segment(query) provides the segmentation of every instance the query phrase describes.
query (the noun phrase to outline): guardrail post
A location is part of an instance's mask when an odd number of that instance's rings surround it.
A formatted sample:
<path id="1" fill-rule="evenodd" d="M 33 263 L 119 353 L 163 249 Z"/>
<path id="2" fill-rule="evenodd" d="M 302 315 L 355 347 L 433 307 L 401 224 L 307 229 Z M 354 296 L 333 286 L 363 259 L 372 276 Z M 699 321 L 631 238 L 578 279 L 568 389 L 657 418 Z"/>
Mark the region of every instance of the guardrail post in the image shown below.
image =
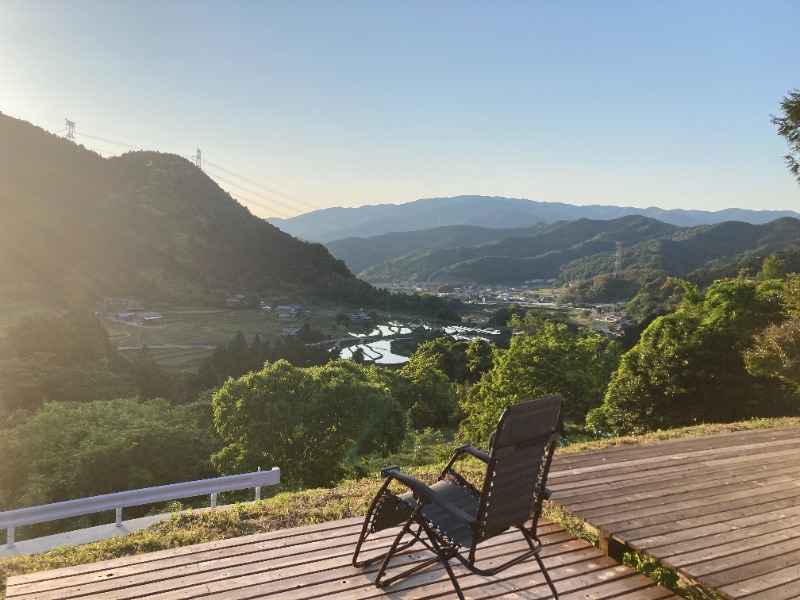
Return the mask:
<path id="1" fill-rule="evenodd" d="M 255 493 L 255 497 L 254 501 L 256 502 L 260 501 L 261 497 L 261 486 L 256 486 L 254 489 Z M 257 467 L 257 471 L 260 472 L 261 470 L 261 466 Z"/>
<path id="2" fill-rule="evenodd" d="M 118 528 L 122 526 L 122 507 L 118 507 L 117 509 L 116 507 L 116 519 L 115 524 Z"/>
<path id="3" fill-rule="evenodd" d="M 213 492 L 210 496 L 211 508 L 214 509 L 217 507 L 217 498 L 218 494 Z"/>
<path id="4" fill-rule="evenodd" d="M 14 527 L 10 527 L 8 528 L 7 529 L 7 548 L 10 548 L 9 549 L 13 548 L 15 544 L 14 539 L 14 535 L 15 529 Z"/>

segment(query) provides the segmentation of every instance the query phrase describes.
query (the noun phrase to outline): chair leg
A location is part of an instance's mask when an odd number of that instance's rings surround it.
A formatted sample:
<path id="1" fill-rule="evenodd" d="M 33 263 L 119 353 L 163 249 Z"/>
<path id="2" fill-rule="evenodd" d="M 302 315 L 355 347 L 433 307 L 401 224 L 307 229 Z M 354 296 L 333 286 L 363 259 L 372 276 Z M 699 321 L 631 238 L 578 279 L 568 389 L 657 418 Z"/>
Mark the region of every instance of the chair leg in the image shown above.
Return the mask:
<path id="1" fill-rule="evenodd" d="M 376 494 L 366 514 L 360 535 L 353 555 L 352 562 L 353 566 L 359 568 L 373 564 L 383 559 L 383 554 L 361 561 L 357 560 L 361 550 L 362 546 L 366 539 L 372 531 L 376 511 L 380 506 L 382 502 L 387 501 L 389 496 L 386 491 L 391 480 L 387 479 Z"/>
<path id="2" fill-rule="evenodd" d="M 551 591 L 555 600 L 558 600 L 559 597 L 557 591 L 553 582 L 541 558 L 537 552 L 534 556 L 539 566 L 541 571 L 544 576 Z"/>
<path id="3" fill-rule="evenodd" d="M 435 535 L 426 524 L 424 520 L 418 519 L 417 510 L 405 524 L 400 532 L 396 537 L 390 549 L 387 553 L 375 579 L 375 586 L 381 588 L 386 587 L 398 580 L 404 578 L 433 564 L 438 562 L 442 564 L 452 583 L 459 600 L 465 599 L 452 568 L 449 563 L 450 554 L 436 541 Z M 382 580 L 391 559 L 398 553 L 418 540 L 423 542 L 426 547 L 433 552 L 434 556 L 429 559 L 385 580 Z M 400 546 L 400 541 L 409 532 L 414 539 Z M 421 530 L 424 530 L 428 538 L 428 543 L 424 542 L 420 536 Z M 416 533 L 411 531 L 414 524 L 418 525 Z"/>
<path id="4" fill-rule="evenodd" d="M 381 581 L 382 578 L 391 559 L 400 549 L 400 542 L 405 535 L 410 532 L 414 516 L 412 515 L 406 522 L 395 538 L 390 548 L 384 556 L 383 561 L 376 576 L 375 583 L 376 587 L 384 587 L 393 581 L 398 577 L 394 577 L 384 582 Z M 404 548 L 410 544 L 405 544 L 401 547 Z"/>
<path id="5" fill-rule="evenodd" d="M 454 554 L 452 552 L 448 552 L 438 543 L 435 535 L 423 521 L 422 525 L 428 537 L 438 559 L 441 562 L 449 577 L 459 600 L 465 600 L 464 596 L 455 575 L 449 562 L 449 558 Z"/>

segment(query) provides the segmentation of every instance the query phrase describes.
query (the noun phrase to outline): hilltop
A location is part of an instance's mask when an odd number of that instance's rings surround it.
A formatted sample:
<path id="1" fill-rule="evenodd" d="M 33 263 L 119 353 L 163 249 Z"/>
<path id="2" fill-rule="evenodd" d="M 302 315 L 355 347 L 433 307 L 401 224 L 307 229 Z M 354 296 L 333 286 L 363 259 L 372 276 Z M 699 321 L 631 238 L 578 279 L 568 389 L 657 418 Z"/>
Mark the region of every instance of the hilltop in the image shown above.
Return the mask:
<path id="1" fill-rule="evenodd" d="M 191 162 L 179 156 L 148 151 L 131 152 L 109 159 L 25 122 L 0 114 L 0 282 L 32 286 L 53 301 L 68 302 L 106 295 L 134 295 L 144 300 L 203 304 L 233 292 L 284 293 L 320 297 L 336 294 L 339 299 L 357 301 L 374 290 L 355 278 L 341 261 L 334 259 L 322 245 L 300 241 L 250 213 Z"/>

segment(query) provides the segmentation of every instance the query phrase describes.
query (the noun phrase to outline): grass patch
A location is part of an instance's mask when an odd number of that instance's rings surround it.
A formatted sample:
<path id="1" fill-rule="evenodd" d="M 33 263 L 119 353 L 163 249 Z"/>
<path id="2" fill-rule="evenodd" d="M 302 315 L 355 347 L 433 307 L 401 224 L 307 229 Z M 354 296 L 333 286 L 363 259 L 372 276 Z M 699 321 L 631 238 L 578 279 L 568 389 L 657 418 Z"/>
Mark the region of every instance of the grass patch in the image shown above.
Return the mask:
<path id="1" fill-rule="evenodd" d="M 622 446 L 637 445 L 675 439 L 681 439 L 759 429 L 793 426 L 800 424 L 800 417 L 779 417 L 775 418 L 757 418 L 746 421 L 716 424 L 704 424 L 667 430 L 661 430 L 636 436 L 627 436 L 572 443 L 564 447 L 559 448 L 556 452 L 576 452 Z"/>

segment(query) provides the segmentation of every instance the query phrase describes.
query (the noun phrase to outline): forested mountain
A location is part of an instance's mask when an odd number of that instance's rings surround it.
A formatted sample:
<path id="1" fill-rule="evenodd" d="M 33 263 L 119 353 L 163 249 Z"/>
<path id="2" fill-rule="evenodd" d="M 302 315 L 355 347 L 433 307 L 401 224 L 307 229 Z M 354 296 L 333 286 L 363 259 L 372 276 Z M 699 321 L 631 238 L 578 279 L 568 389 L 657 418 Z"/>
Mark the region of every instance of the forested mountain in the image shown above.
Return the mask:
<path id="1" fill-rule="evenodd" d="M 761 224 L 786 216 L 800 218 L 800 214 L 792 211 L 758 211 L 739 209 L 728 209 L 714 212 L 695 210 L 667 210 L 654 207 L 640 208 L 592 205 L 588 206 L 575 206 L 558 202 L 542 202 L 524 199 L 480 196 L 457 196 L 459 197 L 423 199 L 398 205 L 371 205 L 352 208 L 339 207 L 319 210 L 287 219 L 270 219 L 270 222 L 287 232 L 305 240 L 325 242 L 352 237 L 367 237 L 389 232 L 406 232 L 452 225 L 468 225 L 500 229 L 526 227 L 542 222 L 549 223 L 582 219 L 611 220 L 632 215 L 641 215 L 679 226 L 691 226 L 729 221 L 741 221 L 756 224 Z"/>
<path id="2" fill-rule="evenodd" d="M 388 260 L 368 268 L 359 274 L 366 280 L 376 282 L 401 281 L 467 283 L 518 283 L 526 280 L 558 278 L 562 281 L 585 280 L 614 270 L 617 241 L 623 244 L 622 267 L 627 270 L 659 271 L 669 275 L 683 276 L 698 269 L 716 267 L 751 256 L 761 256 L 800 247 L 800 219 L 782 218 L 766 224 L 756 225 L 735 221 L 691 227 L 679 227 L 641 216 L 630 216 L 608 221 L 580 220 L 538 226 L 525 230 L 497 230 L 498 241 L 454 247 L 435 248 L 432 241 L 423 250 Z M 365 239 L 380 249 L 391 247 L 383 241 L 393 239 L 397 233 Z M 424 241 L 435 237 L 416 232 L 408 235 Z M 348 241 L 349 248 L 357 248 L 356 241 Z M 338 253 L 340 245 L 329 243 Z"/>
<path id="3" fill-rule="evenodd" d="M 0 281 L 7 283 L 33 283 L 43 286 L 49 296 L 63 300 L 90 295 L 134 295 L 144 299 L 202 303 L 215 295 L 234 292 L 297 293 L 320 296 L 330 294 L 357 302 L 374 292 L 370 286 L 354 278 L 342 262 L 334 259 L 322 245 L 299 241 L 247 211 L 191 162 L 179 156 L 154 152 L 133 152 L 107 159 L 25 122 L 0 114 Z"/>
<path id="4" fill-rule="evenodd" d="M 473 246 L 491 242 L 498 242 L 514 236 L 522 237 L 534 235 L 547 227 L 543 222 L 526 228 L 508 229 L 498 229 L 465 225 L 455 225 L 400 233 L 392 232 L 366 238 L 354 237 L 324 243 L 333 256 L 343 261 L 356 274 L 385 261 L 418 252 L 442 248 L 452 248 Z"/>
<path id="5" fill-rule="evenodd" d="M 533 235 L 508 237 L 500 241 L 469 247 L 424 251 L 391 260 L 366 270 L 361 275 L 369 280 L 380 281 L 403 280 L 437 282 L 513 283 L 534 279 L 559 278 L 562 266 L 579 258 L 614 251 L 616 240 L 631 245 L 677 231 L 678 227 L 645 217 L 630 216 L 609 221 L 582 219 L 543 226 Z"/>
<path id="6" fill-rule="evenodd" d="M 800 248 L 800 220 L 792 218 L 782 218 L 767 224 L 755 225 L 739 222 L 730 222 L 679 229 L 671 234 L 648 240 L 623 250 L 623 264 L 626 269 L 658 270 L 672 276 L 684 276 L 696 270 L 720 267 L 729 263 L 739 263 L 749 257 L 764 257 L 779 252 Z M 588 256 L 565 265 L 560 276 L 562 280 L 586 279 L 593 276 L 613 271 L 615 257 L 613 250 L 602 254 Z"/>

